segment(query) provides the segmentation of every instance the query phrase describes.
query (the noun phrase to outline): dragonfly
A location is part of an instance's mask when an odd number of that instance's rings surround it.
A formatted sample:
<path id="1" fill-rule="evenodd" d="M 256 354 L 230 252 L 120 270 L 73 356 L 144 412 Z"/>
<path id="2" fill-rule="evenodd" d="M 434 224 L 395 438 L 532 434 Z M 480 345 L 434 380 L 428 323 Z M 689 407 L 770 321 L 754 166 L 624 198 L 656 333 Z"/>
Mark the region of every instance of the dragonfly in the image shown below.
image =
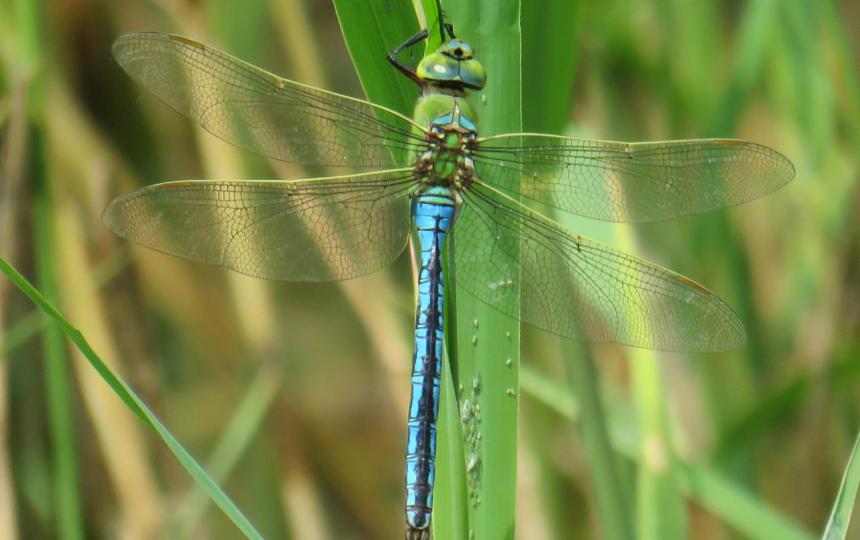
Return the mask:
<path id="1" fill-rule="evenodd" d="M 265 157 L 343 173 L 298 180 L 182 180 L 151 185 L 113 199 L 103 215 L 104 224 L 120 236 L 168 254 L 222 266 L 254 277 L 308 282 L 344 280 L 376 272 L 398 258 L 412 237 L 419 270 L 405 464 L 405 515 L 407 539 L 430 538 L 444 324 L 445 276 L 448 269 L 457 285 L 495 309 L 529 325 L 565 337 L 669 351 L 720 351 L 738 348 L 745 340 L 744 325 L 725 302 L 696 282 L 664 268 L 569 232 L 549 216 L 554 211 L 610 221 L 643 222 L 662 220 L 738 204 L 775 191 L 794 178 L 793 164 L 777 151 L 755 143 L 725 139 L 627 143 L 528 133 L 479 136 L 478 115 L 469 95 L 484 88 L 488 78 L 472 47 L 444 24 L 442 45 L 424 55 L 413 68 L 400 61 L 399 54 L 429 37 L 424 29 L 390 52 L 387 60 L 421 89 L 412 118 L 378 104 L 284 79 L 196 41 L 170 34 L 138 33 L 120 36 L 111 48 L 116 61 L 132 78 L 171 107 L 222 140 Z"/>

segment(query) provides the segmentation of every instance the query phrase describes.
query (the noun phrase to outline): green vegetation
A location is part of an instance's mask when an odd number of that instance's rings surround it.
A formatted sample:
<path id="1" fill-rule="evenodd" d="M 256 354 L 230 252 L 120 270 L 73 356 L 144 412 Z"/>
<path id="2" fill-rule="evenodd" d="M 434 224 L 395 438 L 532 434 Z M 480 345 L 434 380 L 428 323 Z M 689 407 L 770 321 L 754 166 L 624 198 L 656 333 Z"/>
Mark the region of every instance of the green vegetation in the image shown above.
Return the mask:
<path id="1" fill-rule="evenodd" d="M 284 0 L 77 3 L 0 0 L 0 269 L 8 278 L 0 278 L 0 537 L 393 538 L 402 536 L 403 450 L 414 300 L 408 257 L 374 276 L 325 286 L 262 282 L 134 247 L 112 236 L 99 221 L 110 198 L 150 182 L 184 178 L 300 178 L 308 172 L 291 164 L 273 163 L 227 146 L 188 123 L 132 83 L 110 58 L 110 42 L 125 31 L 156 30 L 189 35 L 291 79 L 371 99 L 408 114 L 418 90 L 386 64 L 385 53 L 435 16 L 435 1 L 384 0 L 319 2 Z M 457 290 L 447 350 L 434 523 L 436 538 L 728 538 L 793 539 L 857 537 L 860 527 L 850 521 L 860 474 L 856 445 L 860 422 L 860 79 L 856 9 L 847 2 L 620 0 L 598 4 L 575 0 L 441 2 L 458 35 L 472 42 L 489 73 L 487 91 L 476 97 L 484 133 L 531 130 L 609 139 L 640 140 L 713 136 L 745 138 L 774 147 L 793 159 L 798 178 L 782 191 L 742 207 L 636 228 L 556 215 L 570 230 L 658 262 L 704 283 L 733 306 L 748 326 L 748 346 L 728 354 L 676 355 L 572 342 L 523 328 Z M 480 406 L 480 424 L 461 423 L 463 401 Z M 468 473 L 471 458 L 481 465 L 479 481 Z M 480 430 L 481 444 L 470 444 L 468 429 Z"/>

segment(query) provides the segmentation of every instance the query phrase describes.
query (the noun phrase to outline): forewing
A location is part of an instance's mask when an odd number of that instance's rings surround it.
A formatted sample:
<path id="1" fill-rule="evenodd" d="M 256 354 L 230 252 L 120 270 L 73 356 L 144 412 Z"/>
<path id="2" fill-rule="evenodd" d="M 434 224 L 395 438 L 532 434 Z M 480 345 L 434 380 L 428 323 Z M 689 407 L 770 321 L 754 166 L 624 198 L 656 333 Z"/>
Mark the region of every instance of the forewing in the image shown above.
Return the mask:
<path id="1" fill-rule="evenodd" d="M 355 169 L 382 168 L 403 165 L 409 152 L 421 145 L 420 128 L 409 119 L 395 111 L 363 101 L 283 79 L 224 53 L 180 36 L 155 33 L 124 34 L 113 43 L 113 56 L 132 78 L 177 111 L 198 123 L 212 134 L 234 145 L 275 159 L 305 164 L 344 167 Z"/>
<path id="2" fill-rule="evenodd" d="M 474 154 L 479 176 L 487 183 L 510 194 L 522 196 L 563 211 L 601 220 L 638 222 L 657 221 L 743 203 L 779 189 L 794 177 L 794 166 L 781 154 L 765 146 L 737 140 L 715 139 L 638 143 L 613 142 L 535 134 L 511 134 L 480 139 Z"/>
<path id="3" fill-rule="evenodd" d="M 119 235 L 151 248 L 187 259 L 221 265 L 254 277 L 300 281 L 326 281 L 352 278 L 379 270 L 397 257 L 406 245 L 409 233 L 409 194 L 413 184 L 410 170 L 402 169 L 369 174 L 296 181 L 180 181 L 149 186 L 115 199 L 106 210 L 102 221 Z"/>
<path id="4" fill-rule="evenodd" d="M 528 324 L 565 337 L 616 343 L 659 350 L 680 351 L 718 351 L 736 348 L 746 340 L 742 323 L 724 302 L 701 286 L 677 274 L 642 260 L 565 232 L 555 223 L 524 208 L 503 202 L 494 191 L 475 183 L 465 195 L 465 202 L 454 226 L 454 260 L 456 281 L 474 295 L 495 308 Z"/>

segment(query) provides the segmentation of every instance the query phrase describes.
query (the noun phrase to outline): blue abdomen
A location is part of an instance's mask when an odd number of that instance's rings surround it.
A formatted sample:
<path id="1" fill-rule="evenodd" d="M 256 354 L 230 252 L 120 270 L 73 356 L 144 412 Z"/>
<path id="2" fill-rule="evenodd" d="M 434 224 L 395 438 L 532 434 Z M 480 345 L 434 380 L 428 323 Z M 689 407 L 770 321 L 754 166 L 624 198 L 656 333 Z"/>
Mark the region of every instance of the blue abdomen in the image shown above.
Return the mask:
<path id="1" fill-rule="evenodd" d="M 416 532 L 429 528 L 432 511 L 435 472 L 436 427 L 439 406 L 441 363 L 443 344 L 443 303 L 444 289 L 441 256 L 447 234 L 451 227 L 456 213 L 455 201 L 447 188 L 435 187 L 417 194 L 413 202 L 412 214 L 420 245 L 421 264 L 418 282 L 418 294 L 412 376 L 412 390 L 408 423 L 408 436 L 406 456 L 406 515 L 408 528 Z"/>

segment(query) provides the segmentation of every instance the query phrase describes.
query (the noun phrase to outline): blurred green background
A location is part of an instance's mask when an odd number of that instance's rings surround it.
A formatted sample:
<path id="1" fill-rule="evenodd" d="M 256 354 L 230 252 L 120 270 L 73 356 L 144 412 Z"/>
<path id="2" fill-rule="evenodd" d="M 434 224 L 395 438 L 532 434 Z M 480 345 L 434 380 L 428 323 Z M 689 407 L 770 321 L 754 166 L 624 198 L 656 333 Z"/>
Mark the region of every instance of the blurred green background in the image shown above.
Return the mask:
<path id="1" fill-rule="evenodd" d="M 786 188 L 757 202 L 711 214 L 632 228 L 565 220 L 578 233 L 631 249 L 710 287 L 738 311 L 751 336 L 745 349 L 726 354 L 674 355 L 571 343 L 526 328 L 523 335 L 519 431 L 517 529 L 519 538 L 810 538 L 821 535 L 860 424 L 860 72 L 860 6 L 856 2 L 631 0 L 524 2 L 522 7 L 524 124 L 528 129 L 608 139 L 647 140 L 720 136 L 748 139 L 776 148 L 794 161 L 798 176 Z M 402 483 L 413 299 L 409 258 L 378 274 L 344 283 L 317 285 L 265 282 L 147 251 L 113 237 L 99 221 L 110 198 L 150 182 L 187 178 L 296 177 L 301 171 L 247 155 L 212 138 L 135 86 L 110 58 L 110 43 L 122 32 L 150 30 L 186 34 L 288 78 L 357 96 L 362 95 L 332 4 L 322 0 L 102 0 L 0 0 L 0 255 L 22 270 L 78 327 L 105 361 L 128 381 L 223 486 L 266 538 L 394 538 L 402 536 Z M 0 286 L 0 538 L 235 538 L 240 533 L 206 500 L 156 436 L 147 431 L 68 343 L 4 278 Z"/>

